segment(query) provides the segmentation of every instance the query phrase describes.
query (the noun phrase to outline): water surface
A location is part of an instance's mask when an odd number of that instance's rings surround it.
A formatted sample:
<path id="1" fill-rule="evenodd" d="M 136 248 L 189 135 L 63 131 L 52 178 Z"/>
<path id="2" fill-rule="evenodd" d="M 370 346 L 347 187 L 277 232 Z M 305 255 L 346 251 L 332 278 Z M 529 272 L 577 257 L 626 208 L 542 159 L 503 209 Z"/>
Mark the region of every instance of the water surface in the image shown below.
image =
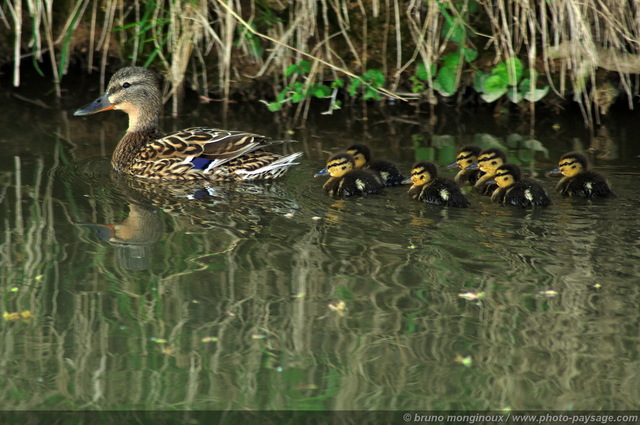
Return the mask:
<path id="1" fill-rule="evenodd" d="M 33 316 L 2 321 L 2 405 L 7 409 L 227 410 L 523 410 L 640 409 L 640 360 L 638 352 L 640 284 L 640 166 L 636 112 L 608 118 L 605 137 L 596 137 L 582 127 L 580 117 L 541 116 L 534 131 L 535 145 L 516 118 L 493 119 L 491 111 L 443 112 L 435 126 L 429 126 L 427 116 L 372 108 L 365 121 L 344 110 L 336 118 L 313 113 L 305 128 L 295 128 L 256 105 L 237 105 L 223 118 L 218 105 L 190 105 L 190 114 L 163 121 L 166 131 L 201 124 L 252 131 L 301 141 L 287 150 L 304 150 L 303 160 L 284 179 L 268 184 L 221 184 L 180 187 L 142 183 L 112 175 L 108 158 L 126 126 L 126 116 L 116 112 L 75 119 L 71 113 L 99 93 L 70 93 L 62 106 L 48 109 L 23 100 L 37 95 L 20 91 L 21 99 L 4 91 L 1 143 L 6 153 L 0 158 L 1 290 L 4 311 Z M 464 143 L 503 144 L 511 161 L 517 161 L 552 193 L 553 206 L 534 211 L 500 206 L 472 193 L 469 209 L 438 208 L 408 200 L 405 187 L 389 188 L 381 195 L 342 200 L 328 198 L 321 190 L 322 180 L 312 178 L 329 154 L 359 141 L 371 145 L 375 156 L 394 160 L 405 173 L 416 159 L 431 159 L 445 166 Z M 619 197 L 603 201 L 563 199 L 552 192 L 557 180 L 544 175 L 565 151 L 591 148 L 596 168 L 607 175 Z"/>

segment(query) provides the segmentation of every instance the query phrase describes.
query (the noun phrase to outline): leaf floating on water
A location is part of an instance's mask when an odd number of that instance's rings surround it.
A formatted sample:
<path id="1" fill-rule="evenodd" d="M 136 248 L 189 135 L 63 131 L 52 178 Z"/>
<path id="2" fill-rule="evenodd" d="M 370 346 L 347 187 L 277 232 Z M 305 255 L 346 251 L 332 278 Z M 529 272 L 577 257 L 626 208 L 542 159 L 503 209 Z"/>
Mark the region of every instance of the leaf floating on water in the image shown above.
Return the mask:
<path id="1" fill-rule="evenodd" d="M 163 344 L 169 342 L 166 339 L 162 338 L 151 337 L 150 339 L 151 341 L 159 344 Z"/>
<path id="2" fill-rule="evenodd" d="M 320 220 L 322 219 L 322 218 L 318 216 L 314 216 L 313 215 L 312 220 L 317 220 L 315 221 Z"/>
<path id="3" fill-rule="evenodd" d="M 284 214 L 284 217 L 289 218 L 293 218 L 294 216 L 294 214 L 292 213 L 288 213 Z"/>
<path id="4" fill-rule="evenodd" d="M 593 287 L 597 289 L 601 288 L 602 286 L 601 284 L 596 282 L 597 283 L 594 283 Z"/>
<path id="5" fill-rule="evenodd" d="M 539 294 L 545 296 L 550 297 L 554 297 L 558 295 L 558 292 L 554 290 L 543 290 L 545 291 L 540 291 Z"/>
<path id="6" fill-rule="evenodd" d="M 206 336 L 201 339 L 201 342 L 206 343 L 213 342 L 217 342 L 218 340 L 218 338 L 213 336 Z"/>
<path id="7" fill-rule="evenodd" d="M 475 301 L 480 299 L 484 297 L 485 293 L 483 292 L 478 293 L 468 292 L 463 292 L 465 293 L 460 293 L 458 296 L 465 299 L 469 301 Z"/>
<path id="8" fill-rule="evenodd" d="M 345 302 L 341 300 L 341 301 L 328 304 L 329 309 L 333 311 L 335 311 L 342 315 L 343 315 L 346 309 L 346 304 Z"/>
<path id="9" fill-rule="evenodd" d="M 255 340 L 265 339 L 266 337 L 266 335 L 258 334 L 254 334 L 250 337 Z"/>
<path id="10" fill-rule="evenodd" d="M 456 355 L 456 358 L 455 356 L 454 361 L 461 364 L 466 367 L 471 367 L 472 365 L 472 357 L 470 356 L 466 356 Z"/>
<path id="11" fill-rule="evenodd" d="M 30 322 L 30 321 L 33 317 L 30 311 L 31 310 L 25 310 L 21 312 L 5 312 L 3 315 L 4 320 L 9 321 L 16 321 L 21 320 L 25 322 Z"/>

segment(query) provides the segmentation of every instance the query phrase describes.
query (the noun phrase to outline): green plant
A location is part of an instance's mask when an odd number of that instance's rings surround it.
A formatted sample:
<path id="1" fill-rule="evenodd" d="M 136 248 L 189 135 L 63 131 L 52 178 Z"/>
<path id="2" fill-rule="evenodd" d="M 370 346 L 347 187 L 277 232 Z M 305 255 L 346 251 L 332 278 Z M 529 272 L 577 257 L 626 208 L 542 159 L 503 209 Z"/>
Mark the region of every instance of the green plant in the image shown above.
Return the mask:
<path id="1" fill-rule="evenodd" d="M 286 86 L 277 94 L 274 102 L 263 101 L 271 112 L 280 111 L 284 105 L 290 102 L 296 104 L 311 98 L 331 98 L 331 102 L 327 113 L 331 113 L 333 110 L 340 109 L 341 103 L 336 97 L 338 89 L 344 86 L 344 82 L 340 79 L 335 80 L 328 86 L 323 83 L 311 83 L 310 74 L 312 70 L 311 63 L 303 60 L 296 64 L 289 65 L 284 74 L 284 78 L 294 77 L 294 80 Z"/>
<path id="2" fill-rule="evenodd" d="M 538 73 L 534 70 L 529 70 L 530 77 L 523 78 L 524 72 L 524 65 L 520 59 L 513 57 L 503 62 L 499 63 L 488 73 L 484 73 L 480 71 L 476 72 L 474 84 L 474 88 L 481 94 L 482 99 L 489 103 L 492 103 L 506 94 L 512 102 L 517 103 L 524 99 L 532 102 L 536 102 L 544 97 L 549 92 L 549 86 L 537 89 L 532 81 L 536 81 Z"/>
<path id="3" fill-rule="evenodd" d="M 380 100 L 382 98 L 378 89 L 384 86 L 385 80 L 384 74 L 378 70 L 368 70 L 362 77 L 358 77 L 352 80 L 348 89 L 349 96 L 355 97 L 359 89 L 363 89 L 364 91 L 363 98 L 366 100 L 371 99 Z"/>

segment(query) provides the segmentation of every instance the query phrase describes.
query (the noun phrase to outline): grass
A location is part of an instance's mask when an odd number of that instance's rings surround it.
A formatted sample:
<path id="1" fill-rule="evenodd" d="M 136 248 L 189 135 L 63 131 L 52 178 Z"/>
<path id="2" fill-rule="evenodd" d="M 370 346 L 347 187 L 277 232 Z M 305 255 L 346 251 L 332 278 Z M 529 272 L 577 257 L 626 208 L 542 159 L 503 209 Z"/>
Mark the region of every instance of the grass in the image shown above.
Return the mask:
<path id="1" fill-rule="evenodd" d="M 632 5 L 611 0 L 514 2 L 495 0 L 479 3 L 469 0 L 455 1 L 363 0 L 355 3 L 344 0 L 304 0 L 293 2 L 243 2 L 223 0 L 157 0 L 153 2 L 110 0 L 104 2 L 48 0 L 6 0 L 0 8 L 4 25 L 0 31 L 1 63 L 12 63 L 13 84 L 19 87 L 22 63 L 29 57 L 38 68 L 48 59 L 57 95 L 61 96 L 60 86 L 72 62 L 83 62 L 88 73 L 99 68 L 103 87 L 112 67 L 129 64 L 150 66 L 164 73 L 169 84 L 173 113 L 178 114 L 185 83 L 208 99 L 213 92 L 224 100 L 260 89 L 259 96 L 272 99 L 286 83 L 285 70 L 292 64 L 305 60 L 314 63 L 313 83 L 326 83 L 341 78 L 352 80 L 360 78 L 369 70 L 379 70 L 385 77 L 386 85 L 375 89 L 384 97 L 412 100 L 428 97 L 433 105 L 435 96 L 447 97 L 471 85 L 468 76 L 479 70 L 486 71 L 510 58 L 518 57 L 524 64 L 533 87 L 543 84 L 551 86 L 555 98 L 565 99 L 570 96 L 582 106 L 587 120 L 605 113 L 616 97 L 609 95 L 612 86 L 631 99 L 638 89 L 633 74 L 640 72 L 637 56 L 640 29 Z M 457 67 L 447 83 L 447 93 L 433 80 L 419 86 L 408 83 L 421 64 L 441 66 L 447 55 L 459 48 L 478 51 L 477 59 Z M 534 112 L 535 101 L 520 105 Z"/>

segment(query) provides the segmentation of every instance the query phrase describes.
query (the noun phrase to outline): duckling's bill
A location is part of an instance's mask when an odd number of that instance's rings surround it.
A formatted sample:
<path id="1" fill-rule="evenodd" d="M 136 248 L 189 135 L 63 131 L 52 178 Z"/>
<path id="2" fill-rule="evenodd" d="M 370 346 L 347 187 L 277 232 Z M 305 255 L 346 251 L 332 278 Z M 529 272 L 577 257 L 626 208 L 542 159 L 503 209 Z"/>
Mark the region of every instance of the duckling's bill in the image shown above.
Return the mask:
<path id="1" fill-rule="evenodd" d="M 321 170 L 314 174 L 314 177 L 321 177 L 329 174 L 329 172 L 328 168 L 325 168 Z"/>

